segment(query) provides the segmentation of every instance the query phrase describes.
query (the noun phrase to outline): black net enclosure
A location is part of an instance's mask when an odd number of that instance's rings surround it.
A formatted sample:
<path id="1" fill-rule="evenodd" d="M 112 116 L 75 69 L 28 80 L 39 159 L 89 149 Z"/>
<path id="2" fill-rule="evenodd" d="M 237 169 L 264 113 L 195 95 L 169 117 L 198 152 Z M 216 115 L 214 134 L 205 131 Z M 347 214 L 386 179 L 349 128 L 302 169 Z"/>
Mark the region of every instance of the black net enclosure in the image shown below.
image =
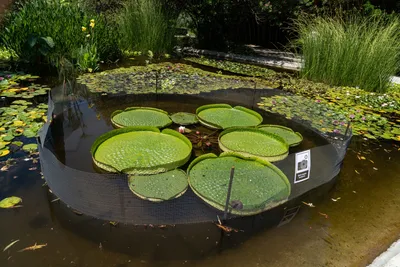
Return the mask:
<path id="1" fill-rule="evenodd" d="M 182 74 L 180 78 L 156 71 L 145 73 L 138 72 L 133 74 L 117 73 L 98 76 L 95 81 L 90 75 L 79 79 L 73 89 L 62 86 L 53 88 L 49 95 L 48 121 L 41 130 L 38 140 L 41 166 L 44 177 L 51 191 L 63 202 L 73 209 L 99 219 L 130 224 L 183 224 L 215 221 L 219 218 L 228 219 L 266 213 L 273 208 L 282 207 L 312 190 L 331 182 L 338 174 L 352 135 L 350 123 L 344 118 L 333 116 L 334 110 L 305 98 L 267 87 L 255 81 L 248 80 L 238 81 Z"/>

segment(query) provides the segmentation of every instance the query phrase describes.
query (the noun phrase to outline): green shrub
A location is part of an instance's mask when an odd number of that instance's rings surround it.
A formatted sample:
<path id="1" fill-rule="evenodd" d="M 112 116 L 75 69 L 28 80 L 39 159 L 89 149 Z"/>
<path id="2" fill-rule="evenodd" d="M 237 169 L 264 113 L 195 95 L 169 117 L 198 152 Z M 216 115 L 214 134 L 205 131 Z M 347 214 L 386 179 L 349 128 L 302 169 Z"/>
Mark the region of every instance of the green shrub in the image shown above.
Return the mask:
<path id="1" fill-rule="evenodd" d="M 87 51 L 94 51 L 93 45 L 95 46 L 96 54 L 100 55 L 100 59 L 105 60 L 111 57 L 119 55 L 118 40 L 118 36 L 115 26 L 109 25 L 104 17 L 100 15 L 93 15 L 85 11 L 74 1 L 69 2 L 62 0 L 33 0 L 26 1 L 7 13 L 3 24 L 2 35 L 0 36 L 1 42 L 8 50 L 12 51 L 22 60 L 34 63 L 45 62 L 60 67 L 60 62 L 67 60 L 76 64 L 79 50 L 82 48 Z M 81 31 L 83 26 L 88 26 L 91 19 L 95 20 L 97 33 L 92 39 L 91 49 L 84 48 L 87 46 L 86 34 Z M 52 40 L 52 46 L 46 46 L 44 40 Z"/>
<path id="2" fill-rule="evenodd" d="M 370 91 L 384 92 L 390 83 L 390 77 L 396 74 L 400 60 L 400 27 L 399 19 L 394 16 L 372 16 L 368 17 L 356 15 L 352 15 L 344 19 L 337 17 L 320 17 L 312 18 L 308 16 L 303 16 L 295 22 L 295 27 L 299 34 L 299 42 L 304 60 L 301 75 L 306 78 L 316 81 L 323 82 L 333 85 L 337 85 L 358 87 Z"/>
<path id="3" fill-rule="evenodd" d="M 161 0 L 128 0 L 125 4 L 120 16 L 121 45 L 124 50 L 146 52 L 150 50 L 158 54 L 167 52 L 172 48 L 173 42 L 174 20 L 168 11 L 163 6 Z"/>

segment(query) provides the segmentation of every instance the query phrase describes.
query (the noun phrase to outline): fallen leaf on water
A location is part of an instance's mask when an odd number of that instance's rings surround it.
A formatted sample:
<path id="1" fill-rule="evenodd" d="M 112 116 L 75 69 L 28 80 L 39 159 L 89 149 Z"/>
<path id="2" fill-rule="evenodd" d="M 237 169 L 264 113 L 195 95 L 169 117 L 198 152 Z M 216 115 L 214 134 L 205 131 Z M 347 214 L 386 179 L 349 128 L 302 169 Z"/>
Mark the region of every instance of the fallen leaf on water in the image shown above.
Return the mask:
<path id="1" fill-rule="evenodd" d="M 33 246 L 27 247 L 23 249 L 18 251 L 19 252 L 29 251 L 33 251 L 39 249 L 40 249 L 47 246 L 47 242 L 46 244 L 39 244 L 38 246 L 36 242 Z"/>
<path id="2" fill-rule="evenodd" d="M 232 231 L 236 233 L 240 231 L 239 230 L 226 226 L 216 223 L 214 223 L 217 227 L 223 230 L 223 231 L 228 233 L 232 232 Z"/>
<path id="3" fill-rule="evenodd" d="M 369 160 L 370 162 L 374 164 L 375 162 L 373 160 Z"/>
<path id="4" fill-rule="evenodd" d="M 6 164 L 5 166 L 3 166 L 0 170 L 1 171 L 6 172 L 4 171 L 8 171 L 9 168 Z"/>
<path id="5" fill-rule="evenodd" d="M 31 170 L 29 171 L 37 170 L 37 167 L 32 167 L 28 169 Z"/>
<path id="6" fill-rule="evenodd" d="M 12 242 L 3 249 L 3 253 L 4 252 L 11 247 L 16 243 L 20 241 L 18 240 L 16 240 Z"/>
<path id="7" fill-rule="evenodd" d="M 22 201 L 22 199 L 18 197 L 13 196 L 4 199 L 0 201 L 0 208 L 13 208 L 22 207 L 17 205 L 18 203 L 19 205 Z"/>
<path id="8" fill-rule="evenodd" d="M 360 174 L 356 169 L 355 172 L 355 173 Z"/>
<path id="9" fill-rule="evenodd" d="M 335 202 L 341 199 L 341 197 L 339 197 L 335 199 L 333 198 L 330 199 Z"/>
<path id="10" fill-rule="evenodd" d="M 358 193 L 356 191 L 352 191 L 354 193 Z"/>
<path id="11" fill-rule="evenodd" d="M 376 172 L 378 169 L 379 168 L 373 167 L 373 168 Z"/>
<path id="12" fill-rule="evenodd" d="M 116 226 L 118 225 L 118 222 L 112 221 L 108 222 L 111 224 L 109 225 Z"/>
<path id="13" fill-rule="evenodd" d="M 319 212 L 319 214 L 323 216 L 327 219 L 328 219 L 328 215 L 324 213 Z"/>
<path id="14" fill-rule="evenodd" d="M 316 207 L 312 204 L 314 203 L 309 203 L 302 201 L 302 203 L 308 206 L 314 208 L 312 207 Z"/>
<path id="15" fill-rule="evenodd" d="M 361 156 L 360 159 L 365 160 L 367 159 L 363 156 Z"/>

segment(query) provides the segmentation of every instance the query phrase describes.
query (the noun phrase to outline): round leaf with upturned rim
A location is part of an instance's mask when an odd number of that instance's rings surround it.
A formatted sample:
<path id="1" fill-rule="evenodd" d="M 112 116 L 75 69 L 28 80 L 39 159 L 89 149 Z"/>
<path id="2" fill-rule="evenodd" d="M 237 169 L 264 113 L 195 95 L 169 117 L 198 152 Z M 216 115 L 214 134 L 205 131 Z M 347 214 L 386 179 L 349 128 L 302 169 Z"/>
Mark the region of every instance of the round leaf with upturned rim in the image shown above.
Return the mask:
<path id="1" fill-rule="evenodd" d="M 115 111 L 111 116 L 111 120 L 114 126 L 121 128 L 123 127 L 140 126 L 148 126 L 160 128 L 164 128 L 172 124 L 172 121 L 168 115 L 168 113 L 160 109 L 153 108 L 147 107 L 131 107 L 124 110 L 125 111 L 119 110 Z"/>
<path id="2" fill-rule="evenodd" d="M 256 126 L 262 123 L 263 119 L 260 114 L 252 110 L 239 106 L 233 107 L 227 104 L 212 104 L 206 105 L 200 107 L 196 110 L 196 114 L 200 122 L 204 125 L 210 128 L 217 129 L 224 129 L 232 127 L 247 127 Z"/>
<path id="3" fill-rule="evenodd" d="M 287 142 L 289 146 L 296 146 L 298 145 L 302 142 L 303 138 L 301 134 L 297 132 L 295 132 L 291 129 L 290 128 L 279 125 L 261 125 L 257 127 L 262 130 L 270 133 L 275 134 L 283 138 Z"/>
<path id="4" fill-rule="evenodd" d="M 186 163 L 191 156 L 192 144 L 186 137 L 176 131 L 169 129 L 164 129 L 161 133 L 158 128 L 152 127 L 127 127 L 111 131 L 99 137 L 92 146 L 91 152 L 94 161 L 96 165 L 105 170 L 112 172 L 120 172 L 139 175 L 154 174 L 174 169 Z"/>
<path id="5" fill-rule="evenodd" d="M 223 153 L 218 157 L 214 154 L 206 154 L 196 159 L 188 168 L 189 185 L 196 195 L 208 204 L 219 210 L 223 211 L 225 206 L 232 165 L 234 168 L 234 174 L 230 199 L 229 212 L 233 214 L 245 216 L 257 214 L 274 207 L 287 201 L 290 194 L 290 184 L 286 176 L 277 167 L 266 161 L 255 158 L 246 158 L 236 153 L 227 152 L 229 153 Z M 241 203 L 241 207 L 234 208 L 233 203 Z"/>
<path id="6" fill-rule="evenodd" d="M 244 156 L 252 156 L 261 158 L 268 161 L 278 161 L 287 157 L 289 150 L 289 146 L 283 138 L 278 136 L 255 128 L 235 127 L 223 131 L 219 136 L 219 147 L 224 151 L 237 152 Z"/>

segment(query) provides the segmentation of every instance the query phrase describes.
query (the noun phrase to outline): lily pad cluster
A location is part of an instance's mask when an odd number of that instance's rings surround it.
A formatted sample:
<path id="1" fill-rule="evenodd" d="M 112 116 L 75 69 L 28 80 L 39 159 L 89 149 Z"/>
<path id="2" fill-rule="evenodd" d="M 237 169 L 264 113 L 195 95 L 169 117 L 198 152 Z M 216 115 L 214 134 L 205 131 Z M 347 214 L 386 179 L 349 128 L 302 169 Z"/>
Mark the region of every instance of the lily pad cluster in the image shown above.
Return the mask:
<path id="1" fill-rule="evenodd" d="M 185 136 L 171 129 L 165 129 L 162 131 L 155 127 L 137 126 L 135 127 L 126 127 L 108 132 L 99 137 L 92 146 L 91 151 L 94 163 L 102 169 L 111 172 L 117 172 L 130 174 L 128 185 L 132 192 L 141 198 L 151 201 L 158 202 L 179 197 L 187 190 L 187 182 L 186 175 L 183 177 L 181 172 L 175 169 L 183 165 L 190 159 L 192 152 L 192 144 Z"/>
<path id="2" fill-rule="evenodd" d="M 97 93 L 105 93 L 114 94 L 118 93 L 139 94 L 161 92 L 188 94 L 196 94 L 202 92 L 207 92 L 215 90 L 233 88 L 254 88 L 256 83 L 258 88 L 270 88 L 269 84 L 265 83 L 260 80 L 243 77 L 230 76 L 209 72 L 183 64 L 162 63 L 158 64 L 151 64 L 147 66 L 134 66 L 127 68 L 120 68 L 99 73 L 90 73 L 82 75 L 77 78 L 78 82 L 87 86 L 90 92 Z"/>
<path id="3" fill-rule="evenodd" d="M 46 115 L 48 106 L 45 104 L 40 104 L 35 107 L 32 103 L 25 100 L 17 100 L 12 102 L 10 106 L 0 108 L 0 156 L 6 156 L 12 151 L 18 151 L 24 144 L 29 145 L 22 148 L 26 151 L 32 151 L 36 149 L 35 141 L 31 141 L 25 138 L 32 138 L 37 136 L 38 132 L 45 122 L 47 118 Z"/>
<path id="4" fill-rule="evenodd" d="M 50 89 L 49 86 L 32 83 L 40 77 L 22 73 L 0 72 L 0 96 L 4 97 L 29 99 L 41 95 L 46 95 Z"/>
<path id="5" fill-rule="evenodd" d="M 363 107 L 358 105 L 354 106 L 347 105 L 343 103 L 339 104 L 335 103 L 323 98 L 315 99 L 311 99 L 300 96 L 291 95 L 287 96 L 275 96 L 267 98 L 262 98 L 262 102 L 258 104 L 260 108 L 266 109 L 271 112 L 280 114 L 289 119 L 296 118 L 307 122 L 313 127 L 323 133 L 330 134 L 346 134 L 347 125 L 350 121 L 352 128 L 353 135 L 360 135 L 372 139 L 381 138 L 400 141 L 400 125 L 384 116 L 380 113 L 376 113 Z"/>
<path id="6" fill-rule="evenodd" d="M 400 93 L 398 85 L 392 85 L 388 92 L 384 94 L 366 92 L 361 88 L 331 86 L 327 84 L 314 82 L 296 77 L 297 76 L 285 73 L 278 73 L 268 69 L 256 66 L 248 67 L 253 65 L 223 61 L 204 58 L 188 58 L 187 60 L 195 63 L 249 76 L 255 76 L 261 78 L 273 88 L 284 90 L 296 95 L 298 97 L 292 96 L 283 97 L 277 96 L 273 97 L 268 100 L 262 99 L 260 106 L 270 111 L 281 114 L 289 118 L 296 116 L 310 122 L 314 127 L 322 132 L 331 133 L 344 133 L 343 125 L 350 120 L 352 123 L 353 134 L 360 135 L 370 139 L 380 138 L 390 140 L 400 141 Z M 329 115 L 325 117 L 320 113 L 326 111 Z M 313 116 L 308 115 L 310 111 Z M 263 72 L 268 72 L 264 76 Z M 319 104 L 314 107 L 315 103 Z"/>
<path id="7" fill-rule="evenodd" d="M 256 77 L 267 78 L 272 78 L 276 76 L 276 72 L 270 69 L 263 67 L 253 65 L 249 64 L 240 63 L 224 60 L 218 60 L 202 57 L 188 57 L 184 60 L 195 63 L 209 66 L 234 73 Z"/>

